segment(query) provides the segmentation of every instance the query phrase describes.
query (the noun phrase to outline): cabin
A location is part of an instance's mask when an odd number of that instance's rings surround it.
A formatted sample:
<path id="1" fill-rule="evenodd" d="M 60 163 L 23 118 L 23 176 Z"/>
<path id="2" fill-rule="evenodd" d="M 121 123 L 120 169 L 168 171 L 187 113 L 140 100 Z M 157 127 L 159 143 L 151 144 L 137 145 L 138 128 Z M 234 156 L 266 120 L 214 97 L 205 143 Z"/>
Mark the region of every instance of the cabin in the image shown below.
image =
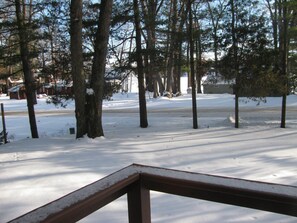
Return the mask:
<path id="1" fill-rule="evenodd" d="M 25 85 L 24 84 L 20 84 L 15 86 L 14 86 L 9 89 L 8 88 L 8 92 L 10 99 L 18 99 L 16 100 L 26 99 Z"/>
<path id="2" fill-rule="evenodd" d="M 45 84 L 42 85 L 42 86 L 38 88 L 37 93 L 39 94 L 54 95 L 55 95 L 55 86 L 49 83 Z"/>
<path id="3" fill-rule="evenodd" d="M 45 94 L 50 96 L 58 94 L 61 95 L 65 95 L 72 96 L 74 93 L 73 86 L 73 82 L 71 81 L 67 83 L 64 81 L 56 81 L 58 82 L 45 83 L 39 88 L 37 93 L 40 94 Z"/>

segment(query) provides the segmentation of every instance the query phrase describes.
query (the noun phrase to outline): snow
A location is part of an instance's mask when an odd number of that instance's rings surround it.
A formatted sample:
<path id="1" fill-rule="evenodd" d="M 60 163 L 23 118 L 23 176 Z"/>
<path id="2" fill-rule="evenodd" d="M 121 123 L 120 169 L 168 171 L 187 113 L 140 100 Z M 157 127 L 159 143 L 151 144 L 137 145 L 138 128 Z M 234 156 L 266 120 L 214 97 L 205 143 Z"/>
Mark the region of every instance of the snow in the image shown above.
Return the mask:
<path id="1" fill-rule="evenodd" d="M 86 91 L 87 95 L 94 95 L 94 90 L 91 88 L 87 88 Z"/>
<path id="2" fill-rule="evenodd" d="M 288 110 L 292 112 L 287 123 L 289 128 L 279 129 L 279 117 L 271 116 L 271 111 L 280 110 L 281 98 L 267 98 L 267 103 L 261 103 L 257 107 L 257 102 L 241 99 L 240 108 L 247 111 L 241 118 L 242 124 L 240 129 L 234 129 L 232 123 L 234 100 L 233 95 L 197 95 L 198 103 L 199 130 L 192 129 L 191 106 L 191 96 L 187 95 L 171 99 L 165 98 L 152 99 L 152 95 L 147 94 L 148 119 L 149 127 L 145 129 L 139 128 L 138 94 L 117 94 L 109 101 L 104 102 L 103 118 L 105 137 L 94 139 L 85 138 L 77 140 L 69 132 L 69 128 L 75 127 L 74 102 L 70 102 L 66 109 L 46 103 L 46 98 L 40 98 L 35 108 L 40 139 L 31 139 L 25 100 L 10 100 L 6 97 L 0 97 L 0 103 L 4 104 L 7 131 L 10 143 L 0 146 L 0 222 L 5 222 L 43 205 L 108 175 L 133 163 L 202 173 L 297 186 L 297 170 L 296 166 L 297 156 L 297 114 L 297 95 L 288 96 Z M 296 218 L 276 214 L 170 195 L 155 192 L 151 192 L 152 222 L 246 222 L 296 222 Z M 126 198 L 125 196 L 80 221 L 89 223 L 96 222 L 128 222 Z M 204 115 L 203 111 L 210 113 L 215 111 L 225 111 L 221 114 Z"/>

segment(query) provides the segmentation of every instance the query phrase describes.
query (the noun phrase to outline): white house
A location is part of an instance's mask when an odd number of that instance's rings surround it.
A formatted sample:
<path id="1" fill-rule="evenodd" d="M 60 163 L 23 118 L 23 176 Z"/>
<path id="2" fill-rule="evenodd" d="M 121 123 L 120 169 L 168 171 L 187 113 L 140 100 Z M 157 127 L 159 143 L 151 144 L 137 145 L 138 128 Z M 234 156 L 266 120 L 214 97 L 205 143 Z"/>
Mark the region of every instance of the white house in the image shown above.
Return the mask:
<path id="1" fill-rule="evenodd" d="M 133 93 L 139 92 L 138 91 L 138 78 L 133 74 L 131 73 L 123 80 L 122 85 L 122 90 L 126 92 Z"/>
<path id="2" fill-rule="evenodd" d="M 202 90 L 204 94 L 221 94 L 225 93 L 232 94 L 234 93 L 233 86 L 235 82 L 235 80 L 234 79 L 230 80 L 225 79 L 220 73 L 214 71 L 216 70 L 212 69 L 202 78 L 201 82 L 202 86 Z"/>

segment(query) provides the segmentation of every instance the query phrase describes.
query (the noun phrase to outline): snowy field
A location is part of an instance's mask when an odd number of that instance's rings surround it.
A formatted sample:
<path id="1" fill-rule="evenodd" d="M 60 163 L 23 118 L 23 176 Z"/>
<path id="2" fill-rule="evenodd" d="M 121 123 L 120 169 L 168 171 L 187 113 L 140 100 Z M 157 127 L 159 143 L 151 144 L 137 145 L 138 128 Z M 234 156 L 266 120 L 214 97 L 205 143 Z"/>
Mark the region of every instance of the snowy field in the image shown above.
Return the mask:
<path id="1" fill-rule="evenodd" d="M 198 95 L 199 130 L 192 129 L 191 106 L 191 97 L 187 95 L 172 99 L 165 98 L 153 99 L 147 94 L 148 117 L 149 127 L 145 129 L 139 128 L 138 102 L 136 94 L 118 94 L 110 101 L 104 101 L 104 115 L 103 119 L 105 136 L 94 140 L 87 138 L 76 140 L 74 135 L 69 134 L 69 128 L 75 127 L 74 106 L 72 101 L 65 109 L 46 103 L 46 98 L 39 99 L 35 108 L 40 139 L 31 139 L 26 111 L 26 101 L 10 100 L 6 97 L 0 97 L 0 103 L 4 104 L 8 136 L 10 143 L 0 146 L 0 223 L 5 222 L 101 178 L 133 163 L 225 176 L 297 186 L 297 95 L 288 96 L 288 109 L 289 115 L 286 129 L 279 128 L 281 98 L 267 98 L 267 102 L 259 105 L 255 102 L 242 99 L 239 107 L 245 111 L 240 129 L 233 129 L 233 115 L 234 97 L 230 95 Z M 243 208 L 152 192 L 151 196 L 152 214 L 152 222 L 156 223 L 237 222 L 248 222 L 291 223 L 296 222 L 296 218 Z M 113 223 L 128 222 L 126 198 L 125 196 L 81 221 L 86 223 L 103 222 Z"/>

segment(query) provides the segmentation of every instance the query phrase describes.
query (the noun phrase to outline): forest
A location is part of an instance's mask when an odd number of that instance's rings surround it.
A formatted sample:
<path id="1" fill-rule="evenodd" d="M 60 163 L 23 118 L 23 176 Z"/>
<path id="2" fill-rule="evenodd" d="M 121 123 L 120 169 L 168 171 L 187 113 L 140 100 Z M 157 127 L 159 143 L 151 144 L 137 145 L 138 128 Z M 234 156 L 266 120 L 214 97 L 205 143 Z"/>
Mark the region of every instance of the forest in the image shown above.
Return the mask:
<path id="1" fill-rule="evenodd" d="M 134 75 L 138 78 L 140 127 L 144 128 L 148 127 L 145 94 L 147 90 L 153 93 L 153 97 L 166 96 L 170 98 L 180 95 L 180 78 L 183 73 L 188 73 L 188 85 L 192 92 L 193 102 L 193 127 L 197 128 L 196 94 L 201 93 L 201 78 L 211 69 L 228 80 L 234 80 L 233 90 L 235 97 L 235 127 L 239 127 L 239 110 L 238 99 L 243 96 L 262 99 L 268 96 L 282 96 L 282 108 L 281 127 L 286 128 L 286 96 L 296 91 L 297 83 L 297 0 L 121 0 L 103 0 L 99 1 L 81 0 L 2 0 L 0 4 L 0 78 L 8 88 L 10 79 L 23 79 L 24 81 L 32 138 L 38 138 L 38 133 L 34 109 L 36 101 L 36 90 L 52 81 L 62 80 L 68 83 L 73 83 L 73 92 L 69 95 L 57 95 L 53 98 L 57 102 L 60 97 L 74 97 L 77 127 L 76 138 L 86 135 L 92 139 L 104 135 L 102 124 L 102 102 L 106 96 L 118 90 L 121 83 L 128 75 Z"/>

